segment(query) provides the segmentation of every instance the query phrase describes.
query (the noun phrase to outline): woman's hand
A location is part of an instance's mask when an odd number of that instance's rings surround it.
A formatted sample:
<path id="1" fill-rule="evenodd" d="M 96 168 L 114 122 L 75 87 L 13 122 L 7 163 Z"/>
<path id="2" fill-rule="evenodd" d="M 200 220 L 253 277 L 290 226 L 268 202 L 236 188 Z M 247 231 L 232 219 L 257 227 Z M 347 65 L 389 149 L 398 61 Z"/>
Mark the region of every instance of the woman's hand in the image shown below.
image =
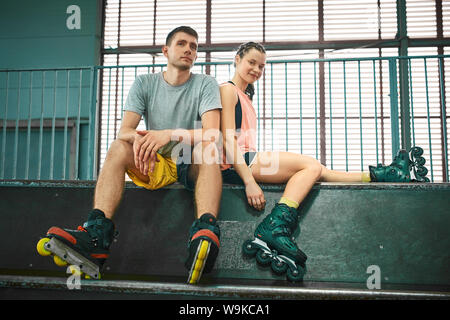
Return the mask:
<path id="1" fill-rule="evenodd" d="M 249 205 L 260 211 L 264 209 L 265 207 L 266 201 L 264 197 L 264 194 L 262 190 L 258 184 L 253 180 L 254 181 L 252 181 L 245 185 L 245 189 Z"/>

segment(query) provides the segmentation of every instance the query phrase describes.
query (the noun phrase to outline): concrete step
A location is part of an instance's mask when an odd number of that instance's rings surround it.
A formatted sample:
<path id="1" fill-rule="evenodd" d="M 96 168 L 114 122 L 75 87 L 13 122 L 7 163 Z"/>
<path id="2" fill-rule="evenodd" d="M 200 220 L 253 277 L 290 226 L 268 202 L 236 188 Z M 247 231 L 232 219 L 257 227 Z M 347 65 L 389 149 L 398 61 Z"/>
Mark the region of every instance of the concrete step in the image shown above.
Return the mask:
<path id="1" fill-rule="evenodd" d="M 450 232 L 450 183 L 382 184 L 361 184 L 317 183 L 299 209 L 301 232 L 295 234 L 299 246 L 308 256 L 304 282 L 356 283 L 365 288 L 367 282 L 377 277 L 382 287 L 396 284 L 450 286 Z M 155 191 L 149 191 L 127 183 L 122 203 L 115 218 L 116 229 L 121 233 L 111 248 L 111 255 L 106 263 L 104 273 L 120 279 L 135 276 L 187 278 L 187 272 L 183 265 L 186 255 L 188 231 L 194 219 L 193 194 L 177 184 Z M 35 245 L 51 226 L 74 228 L 85 221 L 92 204 L 95 181 L 0 181 L 0 274 L 11 274 L 27 276 L 43 273 L 50 276 L 65 274 L 49 258 L 38 256 Z M 242 256 L 241 244 L 251 236 L 256 225 L 269 213 L 283 192 L 284 185 L 262 185 L 267 202 L 265 212 L 257 212 L 247 205 L 243 187 L 224 184 L 219 222 L 221 229 L 221 249 L 213 272 L 203 279 L 218 285 L 229 279 L 286 282 L 284 276 L 274 275 L 269 269 L 259 267 L 255 262 Z"/>

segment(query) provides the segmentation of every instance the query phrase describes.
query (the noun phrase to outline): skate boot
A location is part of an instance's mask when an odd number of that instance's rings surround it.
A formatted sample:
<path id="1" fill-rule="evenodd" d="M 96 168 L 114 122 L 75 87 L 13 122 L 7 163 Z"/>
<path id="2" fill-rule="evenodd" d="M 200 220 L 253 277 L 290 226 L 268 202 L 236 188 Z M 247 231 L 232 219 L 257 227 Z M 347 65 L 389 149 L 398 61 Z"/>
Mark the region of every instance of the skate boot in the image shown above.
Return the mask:
<path id="1" fill-rule="evenodd" d="M 47 235 L 37 243 L 37 250 L 40 255 L 45 256 L 53 256 L 54 262 L 59 266 L 70 266 L 73 273 L 85 274 L 86 279 L 101 279 L 101 269 L 105 261 L 109 255 L 109 248 L 115 235 L 113 222 L 105 217 L 103 213 L 95 210 L 89 213 L 87 222 L 84 223 L 83 227 L 79 226 L 77 230 L 62 229 L 58 227 L 52 227 L 47 231 Z"/>
<path id="2" fill-rule="evenodd" d="M 220 243 L 220 231 L 215 217 L 210 214 L 203 214 L 199 219 L 195 220 L 190 229 L 190 239 L 188 245 L 188 257 L 185 263 L 185 267 L 189 270 L 188 284 L 197 284 L 203 273 L 207 273 L 211 272 L 218 254 Z"/>
<path id="3" fill-rule="evenodd" d="M 290 237 L 298 226 L 298 214 L 296 210 L 284 204 L 277 203 L 270 214 L 259 224 L 254 233 L 254 240 L 248 240 L 243 243 L 243 254 L 253 258 L 256 254 L 256 261 L 263 266 L 271 265 L 272 271 L 277 274 L 283 274 L 287 272 L 287 279 L 294 282 L 303 280 L 305 265 L 307 257 L 298 247 L 294 239 Z"/>
<path id="4" fill-rule="evenodd" d="M 427 168 L 424 166 L 425 162 L 425 158 L 422 157 L 423 149 L 419 147 L 412 147 L 408 153 L 406 150 L 399 150 L 392 163 L 388 167 L 378 163 L 377 167 L 369 166 L 371 181 L 375 182 L 427 182 L 431 181 L 425 176 L 428 172 Z"/>

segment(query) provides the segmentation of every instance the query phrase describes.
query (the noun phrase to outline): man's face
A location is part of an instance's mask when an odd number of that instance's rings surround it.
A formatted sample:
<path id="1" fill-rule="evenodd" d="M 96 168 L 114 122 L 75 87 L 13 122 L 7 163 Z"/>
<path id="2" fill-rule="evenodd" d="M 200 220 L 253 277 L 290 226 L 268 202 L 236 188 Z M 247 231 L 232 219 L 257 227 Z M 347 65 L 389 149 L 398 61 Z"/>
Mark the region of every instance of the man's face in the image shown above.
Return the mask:
<path id="1" fill-rule="evenodd" d="M 195 62 L 197 58 L 197 53 L 198 45 L 197 40 L 195 37 L 183 32 L 179 32 L 174 35 L 169 46 L 164 46 L 162 50 L 164 54 L 168 60 L 168 65 L 171 65 L 182 70 L 186 70 L 191 68 Z"/>

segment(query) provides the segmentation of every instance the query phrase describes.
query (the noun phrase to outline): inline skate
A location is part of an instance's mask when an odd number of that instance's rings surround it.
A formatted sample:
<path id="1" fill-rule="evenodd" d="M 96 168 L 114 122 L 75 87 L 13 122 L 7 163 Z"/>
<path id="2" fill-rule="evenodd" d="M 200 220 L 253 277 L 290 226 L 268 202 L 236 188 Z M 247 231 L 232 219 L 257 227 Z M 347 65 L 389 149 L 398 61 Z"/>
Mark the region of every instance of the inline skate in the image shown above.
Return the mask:
<path id="1" fill-rule="evenodd" d="M 218 254 L 220 246 L 220 230 L 216 218 L 212 215 L 208 213 L 202 215 L 199 219 L 195 220 L 190 229 L 190 235 L 188 245 L 188 257 L 185 263 L 185 267 L 189 270 L 189 274 L 187 283 L 192 284 L 198 283 L 203 273 L 207 273 L 211 272 Z"/>
<path id="2" fill-rule="evenodd" d="M 273 272 L 280 275 L 286 273 L 287 279 L 294 282 L 302 280 L 305 272 L 305 263 L 308 257 L 298 247 L 295 241 L 291 236 L 298 226 L 298 213 L 295 209 L 283 204 L 277 203 L 272 211 L 257 227 L 254 233 L 254 239 L 245 241 L 243 245 L 243 252 L 245 256 L 252 257 L 256 257 L 257 263 L 263 266 L 267 266 L 270 264 Z"/>
<path id="3" fill-rule="evenodd" d="M 430 182 L 429 178 L 427 177 L 428 169 L 424 166 L 426 161 L 424 157 L 422 157 L 423 153 L 423 149 L 419 147 L 413 147 L 408 152 L 402 149 L 398 151 L 397 155 L 394 157 L 394 161 L 388 166 L 384 166 L 378 163 L 377 167 L 369 166 L 370 176 L 372 182 Z"/>
<path id="4" fill-rule="evenodd" d="M 95 210 L 88 214 L 88 220 L 76 230 L 63 229 L 58 227 L 51 227 L 47 232 L 46 236 L 41 239 L 37 244 L 37 250 L 40 255 L 45 256 L 52 256 L 55 264 L 62 267 L 66 266 L 70 266 L 72 273 L 79 272 L 81 277 L 83 273 L 87 279 L 100 279 L 102 266 L 109 256 L 109 248 L 114 238 L 117 234 L 114 230 L 115 228 L 113 222 L 105 217 L 103 213 Z"/>

